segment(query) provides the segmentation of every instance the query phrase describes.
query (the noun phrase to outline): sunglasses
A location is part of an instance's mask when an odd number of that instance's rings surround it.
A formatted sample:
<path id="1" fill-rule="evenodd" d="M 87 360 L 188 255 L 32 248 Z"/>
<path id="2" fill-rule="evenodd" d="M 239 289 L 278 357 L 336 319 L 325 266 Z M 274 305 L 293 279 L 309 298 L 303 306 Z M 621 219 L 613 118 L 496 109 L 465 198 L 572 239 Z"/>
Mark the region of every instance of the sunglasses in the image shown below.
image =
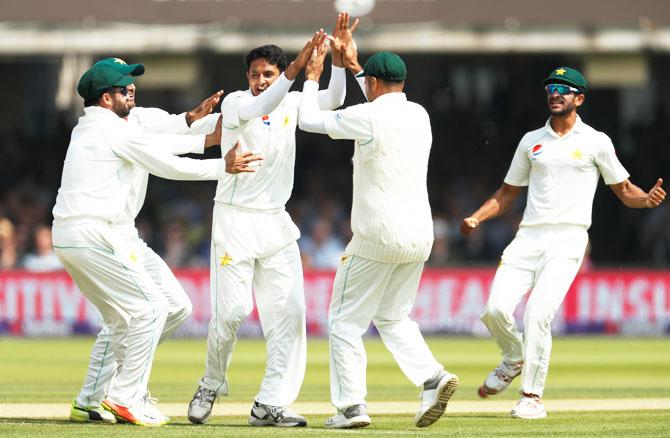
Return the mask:
<path id="1" fill-rule="evenodd" d="M 567 85 L 559 84 L 550 84 L 545 86 L 546 93 L 550 95 L 556 92 L 560 95 L 566 95 L 572 93 L 581 93 L 578 89 Z"/>
<path id="2" fill-rule="evenodd" d="M 127 96 L 129 91 L 127 87 L 111 87 L 103 91 L 103 95 L 105 93 L 115 94 L 113 93 L 118 93 L 124 96 Z"/>

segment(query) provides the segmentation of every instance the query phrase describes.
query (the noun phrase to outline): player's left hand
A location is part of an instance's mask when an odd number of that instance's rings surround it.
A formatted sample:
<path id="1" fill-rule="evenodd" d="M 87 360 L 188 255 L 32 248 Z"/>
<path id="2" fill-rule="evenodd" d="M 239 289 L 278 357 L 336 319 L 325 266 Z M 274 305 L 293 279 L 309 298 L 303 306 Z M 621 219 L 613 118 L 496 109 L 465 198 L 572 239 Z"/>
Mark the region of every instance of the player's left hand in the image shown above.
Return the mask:
<path id="1" fill-rule="evenodd" d="M 190 127 L 193 122 L 211 113 L 214 107 L 219 103 L 220 99 L 224 92 L 223 90 L 219 90 L 209 97 L 204 100 L 197 106 L 185 114 L 187 125 Z"/>
<path id="2" fill-rule="evenodd" d="M 655 185 L 648 193 L 646 202 L 648 208 L 656 208 L 664 201 L 666 194 L 665 190 L 662 187 L 663 179 L 659 177 Z"/>
<path id="3" fill-rule="evenodd" d="M 328 44 L 324 39 L 321 44 L 313 48 L 311 56 L 305 68 L 305 75 L 307 80 L 313 80 L 318 82 L 323 71 L 324 67 L 324 62 L 328 49 Z"/>

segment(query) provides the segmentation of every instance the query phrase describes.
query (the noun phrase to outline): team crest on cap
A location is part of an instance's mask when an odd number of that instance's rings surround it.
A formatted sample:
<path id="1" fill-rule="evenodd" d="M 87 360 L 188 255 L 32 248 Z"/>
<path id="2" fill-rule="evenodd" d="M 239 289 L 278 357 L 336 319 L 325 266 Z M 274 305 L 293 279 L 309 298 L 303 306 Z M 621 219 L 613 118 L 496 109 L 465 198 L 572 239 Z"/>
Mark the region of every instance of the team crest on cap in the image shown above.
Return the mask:
<path id="1" fill-rule="evenodd" d="M 123 64 L 126 65 L 127 63 L 123 60 L 119 58 L 114 58 L 114 62 L 117 63 Z"/>
<path id="2" fill-rule="evenodd" d="M 531 160 L 536 160 L 539 155 L 543 152 L 543 146 L 540 144 L 538 144 L 532 147 L 530 155 Z"/>
<path id="3" fill-rule="evenodd" d="M 557 75 L 561 75 L 561 76 L 565 74 L 566 72 L 567 71 L 563 68 L 560 68 L 555 71 L 555 72 Z"/>

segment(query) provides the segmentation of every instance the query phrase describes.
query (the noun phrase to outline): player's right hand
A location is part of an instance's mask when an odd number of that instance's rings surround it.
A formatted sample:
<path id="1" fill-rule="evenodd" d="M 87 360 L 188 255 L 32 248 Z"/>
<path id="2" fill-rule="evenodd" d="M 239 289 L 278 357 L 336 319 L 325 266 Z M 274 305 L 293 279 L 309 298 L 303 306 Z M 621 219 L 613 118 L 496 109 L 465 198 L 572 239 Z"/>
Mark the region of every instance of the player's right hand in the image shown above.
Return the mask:
<path id="1" fill-rule="evenodd" d="M 239 140 L 226 154 L 224 157 L 226 164 L 226 172 L 231 174 L 255 172 L 257 167 L 260 165 L 260 161 L 264 159 L 261 156 L 248 151 L 241 154 L 239 153 L 240 145 Z M 255 167 L 250 167 L 251 163 Z"/>
<path id="2" fill-rule="evenodd" d="M 460 229 L 462 234 L 467 236 L 468 235 L 469 235 L 478 227 L 480 223 L 478 219 L 474 217 L 468 217 L 464 219 L 463 220 Z"/>
<path id="3" fill-rule="evenodd" d="M 197 106 L 190 111 L 186 113 L 186 121 L 189 128 L 193 122 L 211 113 L 213 109 L 219 102 L 224 92 L 223 90 L 219 90 L 209 97 L 204 100 Z"/>

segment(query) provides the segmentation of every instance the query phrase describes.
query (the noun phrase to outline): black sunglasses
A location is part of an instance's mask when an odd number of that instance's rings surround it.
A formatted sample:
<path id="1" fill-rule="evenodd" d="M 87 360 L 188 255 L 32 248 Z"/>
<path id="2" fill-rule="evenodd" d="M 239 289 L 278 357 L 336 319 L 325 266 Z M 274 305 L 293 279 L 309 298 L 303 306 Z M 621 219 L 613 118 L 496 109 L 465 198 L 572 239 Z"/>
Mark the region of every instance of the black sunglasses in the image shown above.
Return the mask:
<path id="1" fill-rule="evenodd" d="M 126 87 L 111 87 L 104 90 L 103 90 L 102 94 L 106 93 L 115 94 L 113 93 L 118 93 L 124 96 L 128 96 L 128 88 Z"/>

